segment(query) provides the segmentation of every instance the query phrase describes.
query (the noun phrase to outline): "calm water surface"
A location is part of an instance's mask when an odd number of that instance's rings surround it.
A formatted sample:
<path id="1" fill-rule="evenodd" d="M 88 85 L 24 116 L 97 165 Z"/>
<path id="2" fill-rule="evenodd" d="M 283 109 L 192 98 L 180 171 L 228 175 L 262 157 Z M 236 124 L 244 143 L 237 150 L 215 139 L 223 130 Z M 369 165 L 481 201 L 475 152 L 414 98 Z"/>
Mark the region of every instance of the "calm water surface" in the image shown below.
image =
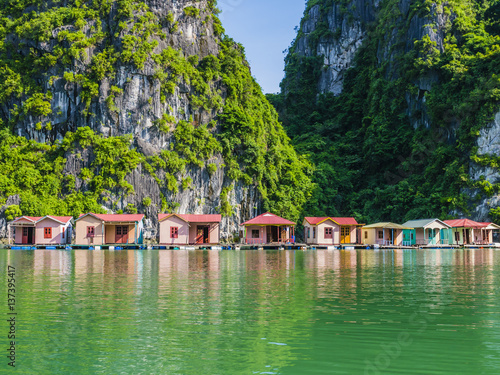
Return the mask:
<path id="1" fill-rule="evenodd" d="M 0 267 L 5 271 L 10 264 L 16 267 L 17 347 L 16 372 L 20 374 L 500 374 L 500 250 L 481 250 L 307 251 L 112 251 L 0 250 Z M 0 325 L 0 348 L 7 349 L 7 324 Z M 0 295 L 6 296 L 6 272 L 1 272 Z M 7 367 L 7 358 L 2 354 L 0 373 L 15 373 Z M 4 298 L 0 310 L 6 318 L 7 304 Z"/>

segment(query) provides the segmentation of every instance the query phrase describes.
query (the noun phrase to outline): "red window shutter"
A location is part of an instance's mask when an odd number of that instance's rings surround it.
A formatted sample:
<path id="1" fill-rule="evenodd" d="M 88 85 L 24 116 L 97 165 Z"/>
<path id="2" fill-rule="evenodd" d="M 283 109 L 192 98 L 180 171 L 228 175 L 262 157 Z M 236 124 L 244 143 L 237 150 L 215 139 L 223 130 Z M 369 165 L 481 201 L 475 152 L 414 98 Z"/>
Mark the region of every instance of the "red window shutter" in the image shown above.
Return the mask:
<path id="1" fill-rule="evenodd" d="M 64 239 L 65 235 L 65 227 L 63 227 L 62 230 L 62 239 Z"/>
<path id="2" fill-rule="evenodd" d="M 48 239 L 52 238 L 52 228 L 50 227 L 45 227 L 44 230 L 44 238 L 50 238 Z"/>
<path id="3" fill-rule="evenodd" d="M 178 227 L 172 227 L 170 228 L 171 230 L 171 238 L 178 238 Z"/>
<path id="4" fill-rule="evenodd" d="M 94 237 L 94 227 L 92 226 L 87 226 L 87 237 Z"/>

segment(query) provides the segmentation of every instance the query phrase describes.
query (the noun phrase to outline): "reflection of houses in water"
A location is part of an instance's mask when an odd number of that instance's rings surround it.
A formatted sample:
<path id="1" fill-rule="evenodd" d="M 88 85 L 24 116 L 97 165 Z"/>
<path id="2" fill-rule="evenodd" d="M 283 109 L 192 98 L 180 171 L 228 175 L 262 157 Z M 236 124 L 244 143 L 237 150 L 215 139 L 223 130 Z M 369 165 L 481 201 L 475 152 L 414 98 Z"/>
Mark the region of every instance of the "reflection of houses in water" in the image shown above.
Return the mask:
<path id="1" fill-rule="evenodd" d="M 45 250 L 40 249 L 33 251 L 34 263 L 33 261 L 34 274 L 51 274 L 68 275 L 72 273 L 72 268 L 73 264 L 72 254 L 70 251 L 62 250 L 59 251 L 55 250 Z"/>
<path id="2" fill-rule="evenodd" d="M 78 250 L 74 250 L 75 268 L 75 275 L 88 275 L 89 273 L 93 273 L 100 274 L 104 273 L 104 258 L 108 251 L 98 251 Z"/>
<path id="3" fill-rule="evenodd" d="M 160 279 L 167 278 L 172 278 L 171 273 L 177 273 L 176 277 L 180 276 L 183 277 L 187 277 L 189 273 L 189 255 L 190 251 L 186 250 L 161 250 L 158 251 L 159 275 Z"/>
<path id="4" fill-rule="evenodd" d="M 74 250 L 75 274 L 78 275 L 87 275 L 91 273 L 110 275 L 124 274 L 135 275 L 141 268 L 138 259 L 140 260 L 143 254 L 137 253 L 133 250 L 118 250 L 114 251 L 102 250 Z"/>

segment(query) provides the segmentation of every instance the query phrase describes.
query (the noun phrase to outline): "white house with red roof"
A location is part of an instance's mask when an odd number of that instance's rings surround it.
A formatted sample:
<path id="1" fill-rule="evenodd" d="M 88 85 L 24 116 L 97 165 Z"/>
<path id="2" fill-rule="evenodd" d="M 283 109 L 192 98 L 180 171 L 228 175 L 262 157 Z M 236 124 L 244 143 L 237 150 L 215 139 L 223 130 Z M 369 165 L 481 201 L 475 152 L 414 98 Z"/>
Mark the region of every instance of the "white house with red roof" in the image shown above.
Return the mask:
<path id="1" fill-rule="evenodd" d="M 87 246 L 96 245 L 119 244 L 143 244 L 143 224 L 144 214 L 100 214 L 88 213 L 82 214 L 79 218 L 75 220 L 75 245 L 83 245 Z"/>
<path id="2" fill-rule="evenodd" d="M 42 217 L 24 216 L 19 217 L 8 223 L 10 233 L 9 238 L 14 238 L 14 244 L 19 245 L 62 245 L 71 243 L 72 231 L 72 216 L 57 216 L 47 215 Z"/>
<path id="3" fill-rule="evenodd" d="M 295 243 L 295 227 L 296 223 L 283 218 L 269 212 L 266 212 L 239 225 L 244 226 L 244 233 L 243 237 L 246 244 L 278 244 Z"/>
<path id="4" fill-rule="evenodd" d="M 222 218 L 220 214 L 158 214 L 159 228 L 159 243 L 165 245 L 210 244 L 218 244 L 220 236 L 220 223 Z"/>
<path id="5" fill-rule="evenodd" d="M 353 244 L 357 243 L 357 230 L 360 226 L 353 217 L 305 217 L 303 222 L 304 230 L 304 236 L 306 244 L 325 245 Z"/>

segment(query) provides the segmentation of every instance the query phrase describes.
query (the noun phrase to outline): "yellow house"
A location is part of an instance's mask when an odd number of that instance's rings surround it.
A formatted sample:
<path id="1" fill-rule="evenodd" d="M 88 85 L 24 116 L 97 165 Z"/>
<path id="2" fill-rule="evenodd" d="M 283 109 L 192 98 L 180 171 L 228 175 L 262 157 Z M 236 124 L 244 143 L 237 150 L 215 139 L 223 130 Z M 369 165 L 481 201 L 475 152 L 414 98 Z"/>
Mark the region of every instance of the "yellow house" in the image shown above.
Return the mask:
<path id="1" fill-rule="evenodd" d="M 361 225 L 352 217 L 305 217 L 303 222 L 304 230 L 304 237 L 306 244 L 327 245 L 354 244 L 358 243 L 357 228 Z"/>
<path id="2" fill-rule="evenodd" d="M 395 246 L 411 246 L 410 242 L 404 240 L 403 230 L 408 229 L 414 229 L 402 225 L 389 222 L 382 222 L 378 223 L 367 225 L 362 228 L 362 243 L 366 245 Z"/>

